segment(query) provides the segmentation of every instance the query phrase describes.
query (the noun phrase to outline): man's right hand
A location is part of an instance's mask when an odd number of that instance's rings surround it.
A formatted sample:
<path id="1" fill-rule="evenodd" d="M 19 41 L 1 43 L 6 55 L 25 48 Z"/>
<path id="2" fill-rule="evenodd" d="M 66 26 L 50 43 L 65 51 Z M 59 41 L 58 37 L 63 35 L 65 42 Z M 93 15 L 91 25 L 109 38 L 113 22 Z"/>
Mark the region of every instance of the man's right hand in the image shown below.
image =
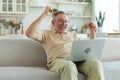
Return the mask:
<path id="1" fill-rule="evenodd" d="M 52 8 L 50 6 L 46 6 L 45 10 L 44 10 L 43 14 L 47 15 L 45 16 L 52 14 Z"/>

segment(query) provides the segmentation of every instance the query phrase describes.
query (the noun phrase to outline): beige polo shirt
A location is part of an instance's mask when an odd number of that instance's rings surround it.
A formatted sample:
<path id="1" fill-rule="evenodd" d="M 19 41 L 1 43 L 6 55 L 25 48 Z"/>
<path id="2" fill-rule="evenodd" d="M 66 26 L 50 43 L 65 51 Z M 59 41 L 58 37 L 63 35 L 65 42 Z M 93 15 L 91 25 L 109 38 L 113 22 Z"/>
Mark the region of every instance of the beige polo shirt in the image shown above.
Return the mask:
<path id="1" fill-rule="evenodd" d="M 63 34 L 58 33 L 54 31 L 50 31 L 44 30 L 46 31 L 39 31 L 38 34 L 38 40 L 42 43 L 44 48 L 46 52 L 47 57 L 47 61 L 49 62 L 57 58 L 66 58 L 70 57 L 70 53 L 72 44 L 72 41 L 77 39 L 77 37 L 75 33 L 71 32 L 61 33 Z"/>

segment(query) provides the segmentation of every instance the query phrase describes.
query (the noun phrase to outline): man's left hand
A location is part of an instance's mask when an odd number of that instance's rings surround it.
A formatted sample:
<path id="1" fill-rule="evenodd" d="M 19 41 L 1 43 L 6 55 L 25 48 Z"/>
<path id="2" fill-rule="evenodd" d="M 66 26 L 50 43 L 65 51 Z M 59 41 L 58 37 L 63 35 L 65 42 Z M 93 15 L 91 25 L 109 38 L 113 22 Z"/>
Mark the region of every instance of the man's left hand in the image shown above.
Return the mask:
<path id="1" fill-rule="evenodd" d="M 92 21 L 91 20 L 88 24 L 89 27 L 88 27 L 90 31 L 91 32 L 95 32 L 96 28 L 96 26 L 94 22 Z"/>

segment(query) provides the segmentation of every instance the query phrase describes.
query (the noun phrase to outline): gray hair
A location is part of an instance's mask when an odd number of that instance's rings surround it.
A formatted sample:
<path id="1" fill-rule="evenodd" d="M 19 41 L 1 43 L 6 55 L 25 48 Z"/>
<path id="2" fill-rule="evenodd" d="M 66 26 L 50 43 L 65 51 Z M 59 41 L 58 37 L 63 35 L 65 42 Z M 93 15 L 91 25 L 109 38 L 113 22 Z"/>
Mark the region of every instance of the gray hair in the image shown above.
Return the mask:
<path id="1" fill-rule="evenodd" d="M 53 19 L 55 19 L 55 17 L 59 14 L 65 14 L 65 15 L 67 14 L 63 11 L 58 11 L 53 14 Z"/>

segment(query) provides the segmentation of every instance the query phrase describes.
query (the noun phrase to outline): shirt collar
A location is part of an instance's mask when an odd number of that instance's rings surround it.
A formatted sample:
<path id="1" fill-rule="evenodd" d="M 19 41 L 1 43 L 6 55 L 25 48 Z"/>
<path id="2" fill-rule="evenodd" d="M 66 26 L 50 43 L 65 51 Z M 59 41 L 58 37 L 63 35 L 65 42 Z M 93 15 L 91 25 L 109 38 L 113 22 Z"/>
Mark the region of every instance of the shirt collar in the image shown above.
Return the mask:
<path id="1" fill-rule="evenodd" d="M 60 33 L 55 30 L 52 30 L 53 33 L 63 34 L 67 34 L 69 32 L 67 31 L 63 33 Z"/>

